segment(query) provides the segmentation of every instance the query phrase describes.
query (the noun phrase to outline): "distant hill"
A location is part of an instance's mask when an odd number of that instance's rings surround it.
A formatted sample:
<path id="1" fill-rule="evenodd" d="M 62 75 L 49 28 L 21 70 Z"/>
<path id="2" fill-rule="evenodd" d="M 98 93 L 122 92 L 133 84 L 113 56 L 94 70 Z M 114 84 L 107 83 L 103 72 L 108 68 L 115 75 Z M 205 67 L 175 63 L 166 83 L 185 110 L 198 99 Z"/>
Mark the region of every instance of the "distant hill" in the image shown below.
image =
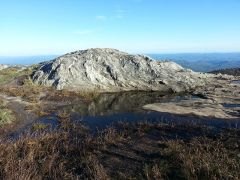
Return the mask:
<path id="1" fill-rule="evenodd" d="M 240 68 L 230 68 L 228 69 L 224 69 L 220 70 L 212 71 L 209 73 L 218 74 L 219 73 L 224 74 L 236 76 L 240 76 Z"/>
<path id="2" fill-rule="evenodd" d="M 235 68 L 240 67 L 240 53 L 182 53 L 178 54 L 149 54 L 149 56 L 155 59 L 162 60 L 170 60 L 175 62 L 186 68 L 192 69 L 192 70 L 200 72 L 208 72 L 221 69 Z"/>

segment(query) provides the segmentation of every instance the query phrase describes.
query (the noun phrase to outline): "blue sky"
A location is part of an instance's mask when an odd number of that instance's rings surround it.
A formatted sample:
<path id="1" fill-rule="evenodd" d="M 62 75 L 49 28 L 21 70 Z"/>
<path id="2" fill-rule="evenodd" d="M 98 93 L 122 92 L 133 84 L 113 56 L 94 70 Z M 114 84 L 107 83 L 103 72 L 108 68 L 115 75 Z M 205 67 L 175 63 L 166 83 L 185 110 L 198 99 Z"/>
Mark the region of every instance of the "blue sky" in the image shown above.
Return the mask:
<path id="1" fill-rule="evenodd" d="M 110 47 L 134 53 L 167 53 L 190 52 L 232 52 L 240 51 L 240 0 L 87 0 L 0 0 L 0 56 L 36 55 L 51 54 L 62 54 L 71 51 L 95 47 Z"/>

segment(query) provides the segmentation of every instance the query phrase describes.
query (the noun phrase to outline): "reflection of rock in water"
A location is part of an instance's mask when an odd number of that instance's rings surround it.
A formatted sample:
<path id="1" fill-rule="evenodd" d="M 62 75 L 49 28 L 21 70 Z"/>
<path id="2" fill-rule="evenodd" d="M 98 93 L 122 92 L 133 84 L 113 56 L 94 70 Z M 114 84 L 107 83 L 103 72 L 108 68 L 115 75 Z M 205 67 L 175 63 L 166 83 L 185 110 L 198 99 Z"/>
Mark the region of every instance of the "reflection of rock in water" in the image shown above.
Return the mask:
<path id="1" fill-rule="evenodd" d="M 139 93 L 133 92 L 129 92 L 127 93 L 120 93 L 104 94 L 100 96 L 98 100 L 90 104 L 89 109 L 90 114 L 95 115 L 102 115 L 111 114 L 115 112 L 129 112 L 149 102 L 153 102 L 161 96 L 163 96 L 163 94 L 157 93 L 151 93 L 143 92 Z"/>
<path id="2" fill-rule="evenodd" d="M 178 101 L 182 99 L 183 97 L 186 98 L 185 96 L 178 96 L 174 95 L 170 96 L 160 92 L 124 92 L 120 93 L 105 93 L 100 95 L 95 101 L 88 105 L 82 103 L 75 106 L 73 106 L 73 110 L 77 113 L 83 116 L 90 115 L 90 116 L 105 115 L 110 115 L 116 113 L 123 113 L 136 111 L 140 111 L 142 106 L 143 106 L 150 103 L 161 102 Z"/>

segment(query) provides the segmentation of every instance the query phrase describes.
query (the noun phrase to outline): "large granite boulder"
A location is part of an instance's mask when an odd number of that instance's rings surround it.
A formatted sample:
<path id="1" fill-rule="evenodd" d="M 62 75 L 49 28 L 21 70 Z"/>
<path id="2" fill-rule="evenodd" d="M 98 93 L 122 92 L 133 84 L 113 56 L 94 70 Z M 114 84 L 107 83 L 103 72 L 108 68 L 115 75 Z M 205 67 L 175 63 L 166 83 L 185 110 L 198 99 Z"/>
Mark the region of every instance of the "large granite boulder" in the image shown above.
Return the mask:
<path id="1" fill-rule="evenodd" d="M 106 92 L 138 90 L 149 91 L 171 91 L 175 92 L 190 91 L 200 86 L 203 86 L 208 75 L 194 72 L 188 69 L 185 69 L 179 65 L 173 62 L 169 62 L 157 61 L 143 55 L 132 55 L 113 49 L 88 49 L 74 52 L 64 55 L 48 62 L 41 63 L 38 69 L 33 73 L 32 78 L 35 83 L 42 85 L 55 87 L 60 90 L 65 89 L 71 90 L 94 91 L 94 90 Z"/>

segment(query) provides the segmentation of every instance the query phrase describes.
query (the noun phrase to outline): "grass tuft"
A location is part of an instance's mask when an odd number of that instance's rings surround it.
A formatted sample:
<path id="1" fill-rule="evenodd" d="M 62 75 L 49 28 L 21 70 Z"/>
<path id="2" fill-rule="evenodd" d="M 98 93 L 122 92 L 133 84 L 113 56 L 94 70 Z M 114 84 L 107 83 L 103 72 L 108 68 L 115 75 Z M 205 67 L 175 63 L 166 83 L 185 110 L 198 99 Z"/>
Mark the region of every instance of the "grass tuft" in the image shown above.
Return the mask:
<path id="1" fill-rule="evenodd" d="M 5 101 L 1 100 L 0 101 L 0 127 L 2 127 L 4 125 L 12 123 L 14 120 L 15 122 L 15 118 L 11 110 L 7 108 L 6 103 Z"/>
<path id="2" fill-rule="evenodd" d="M 47 129 L 49 126 L 49 125 L 41 123 L 36 123 L 32 125 L 32 131 L 39 131 Z"/>

